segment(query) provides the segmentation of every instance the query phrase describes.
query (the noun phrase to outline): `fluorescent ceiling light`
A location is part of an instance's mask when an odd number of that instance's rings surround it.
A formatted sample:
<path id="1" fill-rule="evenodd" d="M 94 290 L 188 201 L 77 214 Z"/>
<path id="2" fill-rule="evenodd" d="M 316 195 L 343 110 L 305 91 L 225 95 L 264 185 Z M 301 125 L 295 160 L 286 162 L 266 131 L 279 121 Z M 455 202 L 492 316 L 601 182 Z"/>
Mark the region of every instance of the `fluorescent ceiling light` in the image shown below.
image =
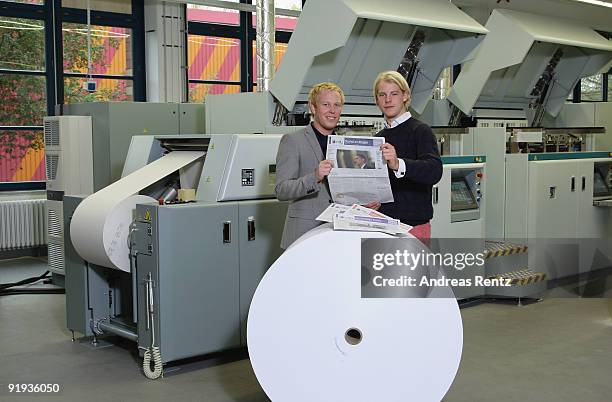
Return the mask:
<path id="1" fill-rule="evenodd" d="M 612 8 L 612 3 L 600 0 L 573 0 L 575 1 L 590 4 L 606 7 L 608 7 Z"/>

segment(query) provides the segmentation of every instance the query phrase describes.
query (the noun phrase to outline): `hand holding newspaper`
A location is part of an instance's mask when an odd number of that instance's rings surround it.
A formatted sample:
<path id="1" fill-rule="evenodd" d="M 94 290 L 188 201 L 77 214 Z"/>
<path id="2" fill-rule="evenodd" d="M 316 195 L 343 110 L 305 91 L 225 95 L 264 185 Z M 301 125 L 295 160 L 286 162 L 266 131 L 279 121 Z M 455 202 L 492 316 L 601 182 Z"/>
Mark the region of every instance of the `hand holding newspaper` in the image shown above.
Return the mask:
<path id="1" fill-rule="evenodd" d="M 378 231 L 394 235 L 408 233 L 413 227 L 402 223 L 399 220 L 391 218 L 377 211 L 355 204 L 350 207 L 339 204 L 332 204 L 315 219 L 326 222 L 333 222 L 334 230 L 374 231 Z"/>
<path id="2" fill-rule="evenodd" d="M 328 141 L 326 159 L 332 160 L 334 167 L 327 178 L 332 198 L 336 203 L 345 205 L 360 204 L 364 205 L 373 202 L 387 203 L 393 201 L 393 196 L 388 175 L 388 170 L 380 148 L 385 141 L 383 137 L 354 137 L 330 135 Z"/>

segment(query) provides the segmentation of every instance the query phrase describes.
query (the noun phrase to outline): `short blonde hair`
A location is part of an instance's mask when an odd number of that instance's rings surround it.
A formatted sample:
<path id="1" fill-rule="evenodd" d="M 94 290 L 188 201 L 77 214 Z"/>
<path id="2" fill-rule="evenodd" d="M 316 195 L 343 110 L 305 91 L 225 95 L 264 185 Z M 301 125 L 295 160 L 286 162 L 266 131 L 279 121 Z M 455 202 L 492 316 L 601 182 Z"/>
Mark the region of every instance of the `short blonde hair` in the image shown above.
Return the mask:
<path id="1" fill-rule="evenodd" d="M 324 82 L 316 85 L 310 90 L 308 98 L 309 103 L 316 106 L 316 101 L 320 93 L 327 90 L 329 91 L 333 91 L 337 92 L 340 96 L 343 105 L 345 101 L 344 91 L 336 84 L 331 82 Z"/>
<path id="2" fill-rule="evenodd" d="M 406 102 L 404 102 L 404 108 L 407 109 L 410 103 L 411 99 L 411 91 L 409 86 L 406 80 L 403 75 L 396 71 L 386 71 L 379 73 L 374 83 L 373 89 L 373 93 L 375 101 L 377 100 L 378 96 L 378 87 L 381 81 L 396 84 L 400 89 L 400 90 L 408 95 L 408 98 Z"/>

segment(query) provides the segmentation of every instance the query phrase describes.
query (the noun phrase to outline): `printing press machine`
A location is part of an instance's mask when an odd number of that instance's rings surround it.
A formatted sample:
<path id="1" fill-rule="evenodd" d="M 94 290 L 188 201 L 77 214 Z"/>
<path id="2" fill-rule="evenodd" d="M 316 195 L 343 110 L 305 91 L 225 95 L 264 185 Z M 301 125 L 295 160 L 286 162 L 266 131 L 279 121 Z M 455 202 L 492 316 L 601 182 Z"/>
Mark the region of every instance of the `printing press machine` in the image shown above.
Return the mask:
<path id="1" fill-rule="evenodd" d="M 413 108 L 425 108 L 443 68 L 466 61 L 488 31 L 451 3 L 441 0 L 414 0 L 400 4 L 392 0 L 369 3 L 356 0 L 311 0 L 304 7 L 283 59 L 268 90 L 256 93 L 208 95 L 205 106 L 205 136 L 181 135 L 179 139 L 161 136 L 134 137 L 124 168 L 124 176 L 143 168 L 166 152 L 197 149 L 206 152 L 201 170 L 190 168 L 188 174 L 172 174 L 139 191 L 157 198 L 175 192 L 178 182 L 189 181 L 188 187 L 196 188 L 196 203 L 161 205 L 151 203 L 137 204 L 129 238 L 131 269 L 128 273 L 90 263 L 79 256 L 69 238 L 66 242 L 67 327 L 71 330 L 97 339 L 101 334 L 111 333 L 136 341 L 140 350 L 154 355 L 156 373 L 168 362 L 244 345 L 246 316 L 252 293 L 262 275 L 280 253 L 279 246 L 287 205 L 274 200 L 275 157 L 280 135 L 296 130 L 307 123 L 307 95 L 311 87 L 321 81 L 334 81 L 341 85 L 347 95 L 340 130 L 348 134 L 374 134 L 381 126 L 381 118 L 371 94 L 372 83 L 379 72 L 396 68 L 400 63 L 409 74 L 413 90 Z M 64 197 L 64 226 L 68 229 L 72 215 L 83 197 Z M 324 32 L 317 28 L 322 25 L 334 28 Z"/>
<path id="2" fill-rule="evenodd" d="M 485 231 L 488 252 L 493 257 L 487 260 L 487 276 L 513 277 L 518 285 L 510 289 L 487 289 L 487 295 L 520 297 L 537 294 L 546 289 L 546 281 L 612 266 L 612 247 L 608 244 L 612 223 L 610 209 L 610 174 L 611 154 L 606 151 L 595 151 L 596 137 L 606 132 L 602 127 L 562 127 L 556 120 L 578 79 L 608 70 L 612 62 L 612 46 L 610 42 L 586 25 L 551 17 L 501 9 L 493 11 L 485 26 L 489 31 L 470 63 L 464 64 L 445 101 L 432 101 L 421 117 L 433 126 L 452 126 L 434 128 L 443 155 L 481 154 L 487 157 Z"/>
<path id="3" fill-rule="evenodd" d="M 139 192 L 157 198 L 176 193 L 175 188 L 196 185 L 195 202 L 137 205 L 134 218 L 130 225 L 131 272 L 124 272 L 84 261 L 75 250 L 71 241 L 67 241 L 66 286 L 67 326 L 71 331 L 94 337 L 110 333 L 136 341 L 141 354 L 153 344 L 161 350 L 161 364 L 193 356 L 244 346 L 246 318 L 251 297 L 261 277 L 282 251 L 279 247 L 287 204 L 274 199 L 275 159 L 280 135 L 182 135 L 178 136 L 137 136 L 133 138 L 124 169 L 123 177 L 170 153 L 185 150 L 201 150 L 206 155 L 188 168 L 161 179 Z M 70 196 L 65 198 L 64 216 L 66 226 L 83 198 Z"/>
<path id="4" fill-rule="evenodd" d="M 485 28 L 447 1 L 412 0 L 399 4 L 392 0 L 382 0 L 376 3 L 353 0 L 310 0 L 304 8 L 287 50 L 268 92 L 206 96 L 206 135 L 195 135 L 134 137 L 124 168 L 124 176 L 138 171 L 167 153 L 195 149 L 206 153 L 194 166 L 162 178 L 137 192 L 157 198 L 173 194 L 179 188 L 196 188 L 195 202 L 175 204 L 146 203 L 136 205 L 134 218 L 130 221 L 130 272 L 124 272 L 93 264 L 81 258 L 68 238 L 66 242 L 66 284 L 67 328 L 97 340 L 99 335 L 110 333 L 136 341 L 141 355 L 152 352 L 157 367 L 173 361 L 245 345 L 245 322 L 251 297 L 261 277 L 280 253 L 279 247 L 287 205 L 274 200 L 275 157 L 280 135 L 301 128 L 298 123 L 305 124 L 308 91 L 318 82 L 331 81 L 339 83 L 345 91 L 347 100 L 341 119 L 345 133 L 373 134 L 380 126 L 380 113 L 371 96 L 371 85 L 379 71 L 401 68 L 412 87 L 412 110 L 424 116 L 436 82 L 444 68 L 469 61 L 473 67 L 487 39 L 496 26 Z M 452 189 L 463 194 L 463 201 L 470 198 L 460 183 L 467 183 L 469 193 L 482 198 L 464 208 L 446 211 L 452 231 L 443 231 L 447 236 L 462 224 L 485 232 L 486 237 L 499 235 L 488 228 L 503 228 L 506 170 L 503 162 L 490 169 L 495 152 L 480 148 L 473 132 L 454 145 L 454 155 L 476 154 L 482 157 L 448 175 L 448 195 L 443 196 L 445 206 Z M 84 198 L 67 195 L 64 199 L 64 227 L 68 228 L 73 213 Z M 607 60 L 595 51 L 587 64 L 575 77 L 592 72 Z M 506 155 L 506 130 L 503 125 L 500 137 L 482 132 Z M 484 172 L 486 162 L 486 189 L 477 194 L 477 174 Z M 537 75 L 549 64 L 546 55 L 540 55 Z M 443 106 L 448 122 L 458 111 Z M 468 115 L 473 107 L 461 104 L 459 108 Z M 335 28 L 326 32 L 314 28 L 322 25 Z M 514 73 L 521 64 L 512 64 Z M 471 73 L 468 82 L 479 76 Z"/>

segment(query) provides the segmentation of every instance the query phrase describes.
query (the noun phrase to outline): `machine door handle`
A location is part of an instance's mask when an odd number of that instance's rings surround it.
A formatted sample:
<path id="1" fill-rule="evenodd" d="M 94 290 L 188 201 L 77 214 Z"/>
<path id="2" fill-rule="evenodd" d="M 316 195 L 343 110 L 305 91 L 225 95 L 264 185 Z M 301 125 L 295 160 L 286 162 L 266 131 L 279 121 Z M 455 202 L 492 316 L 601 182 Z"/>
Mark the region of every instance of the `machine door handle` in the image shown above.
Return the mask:
<path id="1" fill-rule="evenodd" d="M 584 176 L 582 176 L 582 191 L 585 191 L 586 187 L 586 177 Z"/>
<path id="2" fill-rule="evenodd" d="M 438 204 L 438 198 L 439 200 L 438 193 L 438 188 L 439 187 L 435 186 L 433 188 L 433 195 L 432 193 L 433 200 L 433 204 Z"/>
<path id="3" fill-rule="evenodd" d="M 576 178 L 577 177 L 573 176 L 571 178 L 571 191 L 574 192 L 575 192 L 576 188 Z"/>
<path id="4" fill-rule="evenodd" d="M 248 241 L 254 241 L 255 239 L 255 220 L 253 216 L 249 216 L 247 220 L 247 235 Z"/>
<path id="5" fill-rule="evenodd" d="M 231 221 L 226 221 L 224 222 L 223 223 L 223 243 L 231 243 Z"/>

